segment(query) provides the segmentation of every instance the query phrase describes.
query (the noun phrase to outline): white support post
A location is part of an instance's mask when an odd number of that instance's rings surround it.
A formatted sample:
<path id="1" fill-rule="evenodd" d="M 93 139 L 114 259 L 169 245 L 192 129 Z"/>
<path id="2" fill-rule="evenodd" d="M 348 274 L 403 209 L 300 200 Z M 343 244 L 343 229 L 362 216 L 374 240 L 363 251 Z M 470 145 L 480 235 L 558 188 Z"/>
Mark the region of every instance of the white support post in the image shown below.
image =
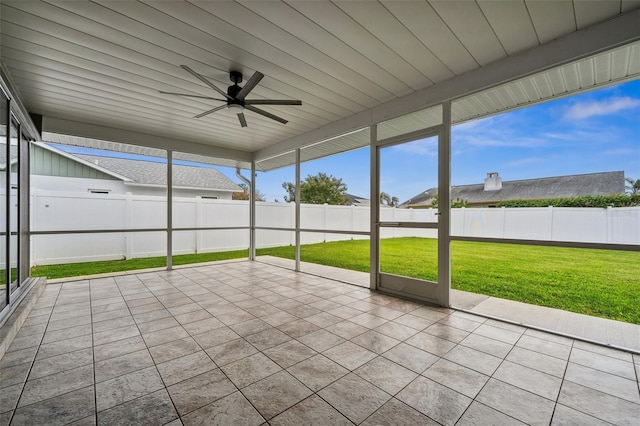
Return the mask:
<path id="1" fill-rule="evenodd" d="M 296 149 L 295 154 L 295 177 L 296 181 L 295 192 L 295 270 L 300 272 L 300 212 L 301 210 L 300 203 L 300 149 Z"/>
<path id="2" fill-rule="evenodd" d="M 255 201 L 257 191 L 256 188 L 256 176 L 255 161 L 251 161 L 251 172 L 250 199 L 250 212 L 249 219 L 250 223 L 249 225 L 250 229 L 249 244 L 249 260 L 256 260 L 256 231 L 255 226 L 256 220 L 255 216 L 256 208 L 256 199 Z"/>
<path id="3" fill-rule="evenodd" d="M 377 138 L 377 128 L 375 124 L 370 126 L 370 198 L 372 201 L 370 204 L 370 288 L 374 290 L 378 288 L 379 280 L 379 206 L 379 172 L 379 165 L 378 147 L 376 146 Z"/>
<path id="4" fill-rule="evenodd" d="M 450 290 L 451 286 L 450 277 L 451 273 L 450 260 L 450 248 L 451 244 L 450 233 L 451 229 L 450 222 L 451 209 L 450 205 L 451 155 L 451 102 L 444 102 L 442 105 L 443 117 L 443 133 L 438 145 L 438 157 L 439 161 L 438 172 L 438 189 L 439 205 L 438 228 L 438 299 L 440 304 L 446 307 L 450 307 Z"/>
<path id="5" fill-rule="evenodd" d="M 167 254 L 167 258 L 166 262 L 167 266 L 167 270 L 172 270 L 172 231 L 173 233 L 172 224 L 172 192 L 173 188 L 172 175 L 172 151 L 167 149 L 167 180 L 166 178 L 167 186 Z"/>

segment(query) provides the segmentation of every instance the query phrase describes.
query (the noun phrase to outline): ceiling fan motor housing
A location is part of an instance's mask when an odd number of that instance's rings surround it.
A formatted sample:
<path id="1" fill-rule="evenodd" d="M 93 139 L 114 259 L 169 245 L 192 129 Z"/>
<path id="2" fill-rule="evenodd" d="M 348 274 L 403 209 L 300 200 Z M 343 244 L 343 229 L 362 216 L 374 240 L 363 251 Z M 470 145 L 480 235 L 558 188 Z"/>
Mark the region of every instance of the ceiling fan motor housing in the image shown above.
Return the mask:
<path id="1" fill-rule="evenodd" d="M 302 101 L 298 100 L 266 99 L 245 99 L 246 97 L 265 76 L 256 70 L 243 87 L 238 86 L 243 80 L 242 72 L 237 71 L 230 71 L 230 79 L 234 84 L 228 87 L 226 93 L 214 84 L 206 77 L 196 72 L 186 65 L 180 65 L 180 67 L 202 82 L 207 86 L 224 97 L 226 99 L 220 99 L 208 96 L 198 95 L 186 93 L 181 93 L 160 91 L 159 93 L 204 99 L 209 99 L 217 101 L 226 101 L 226 105 L 222 105 L 211 109 L 197 115 L 193 118 L 200 118 L 223 109 L 227 109 L 232 110 L 236 113 L 242 127 L 247 127 L 247 123 L 243 112 L 245 108 L 255 113 L 284 124 L 289 121 L 276 115 L 256 107 L 255 105 L 302 105 Z"/>
<path id="2" fill-rule="evenodd" d="M 230 79 L 233 83 L 237 85 L 243 81 L 243 76 L 241 72 L 237 71 L 230 71 Z"/>
<path id="3" fill-rule="evenodd" d="M 243 81 L 242 72 L 234 71 L 230 71 L 230 79 L 234 84 L 228 87 L 227 93 L 232 99 L 227 99 L 227 103 L 229 106 L 234 105 L 239 105 L 240 107 L 244 107 L 244 101 L 236 98 L 238 94 L 242 88 L 237 84 Z"/>

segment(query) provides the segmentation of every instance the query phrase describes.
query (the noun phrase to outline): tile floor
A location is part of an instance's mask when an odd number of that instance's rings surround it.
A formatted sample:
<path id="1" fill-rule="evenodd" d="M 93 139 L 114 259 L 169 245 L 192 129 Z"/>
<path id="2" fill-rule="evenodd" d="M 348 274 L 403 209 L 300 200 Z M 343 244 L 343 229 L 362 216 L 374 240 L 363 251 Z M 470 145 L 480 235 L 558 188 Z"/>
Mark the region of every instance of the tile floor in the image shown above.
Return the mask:
<path id="1" fill-rule="evenodd" d="M 640 417 L 640 356 L 446 309 L 430 307 L 371 292 L 363 288 L 249 261 L 48 285 L 0 364 L 0 425 L 44 424 L 297 425 L 396 425 L 417 424 L 470 425 L 567 424 L 586 425 L 637 424 Z"/>

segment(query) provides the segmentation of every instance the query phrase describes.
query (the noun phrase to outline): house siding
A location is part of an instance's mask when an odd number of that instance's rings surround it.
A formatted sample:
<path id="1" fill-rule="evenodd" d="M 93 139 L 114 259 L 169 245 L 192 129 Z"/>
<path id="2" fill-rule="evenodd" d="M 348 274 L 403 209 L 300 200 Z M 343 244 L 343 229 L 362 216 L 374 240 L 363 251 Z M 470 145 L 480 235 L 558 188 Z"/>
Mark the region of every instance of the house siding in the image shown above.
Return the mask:
<path id="1" fill-rule="evenodd" d="M 119 180 L 114 177 L 82 164 L 53 152 L 44 149 L 36 145 L 31 145 L 30 156 L 31 173 L 34 175 L 53 176 L 75 178 L 83 178 L 107 180 Z"/>

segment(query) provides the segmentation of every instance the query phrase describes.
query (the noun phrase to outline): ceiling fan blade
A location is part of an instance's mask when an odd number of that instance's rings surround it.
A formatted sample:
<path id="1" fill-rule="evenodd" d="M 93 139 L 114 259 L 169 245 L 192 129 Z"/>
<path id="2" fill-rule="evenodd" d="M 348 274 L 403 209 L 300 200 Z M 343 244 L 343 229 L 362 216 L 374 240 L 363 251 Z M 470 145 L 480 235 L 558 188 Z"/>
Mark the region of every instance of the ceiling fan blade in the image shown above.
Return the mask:
<path id="1" fill-rule="evenodd" d="M 193 117 L 194 118 L 200 118 L 207 115 L 223 109 L 227 108 L 227 104 L 220 106 L 204 112 Z"/>
<path id="2" fill-rule="evenodd" d="M 298 100 L 280 100 L 260 99 L 255 99 L 251 100 L 245 100 L 245 105 L 302 105 L 302 101 Z"/>
<path id="3" fill-rule="evenodd" d="M 236 99 L 244 100 L 244 99 L 248 94 L 261 80 L 265 76 L 257 70 L 245 84 L 236 96 Z"/>
<path id="4" fill-rule="evenodd" d="M 193 70 L 186 65 L 180 65 L 181 69 L 182 68 L 197 78 L 223 96 L 228 99 L 232 99 L 229 95 L 222 90 L 217 87 L 212 83 L 205 77 L 198 73 Z"/>
<path id="5" fill-rule="evenodd" d="M 245 118 L 244 113 L 240 112 L 242 113 L 238 113 L 237 115 L 241 125 L 241 127 L 247 127 L 247 123 Z"/>
<path id="6" fill-rule="evenodd" d="M 282 118 L 268 112 L 252 106 L 250 105 L 245 105 L 245 109 L 249 110 L 269 118 L 279 122 L 285 125 L 288 121 Z"/>
<path id="7" fill-rule="evenodd" d="M 197 98 L 214 100 L 219 101 L 226 101 L 226 99 L 220 99 L 206 96 L 187 94 L 183 93 L 171 92 L 163 91 L 159 91 L 159 93 L 164 94 L 174 95 L 181 96 Z"/>

